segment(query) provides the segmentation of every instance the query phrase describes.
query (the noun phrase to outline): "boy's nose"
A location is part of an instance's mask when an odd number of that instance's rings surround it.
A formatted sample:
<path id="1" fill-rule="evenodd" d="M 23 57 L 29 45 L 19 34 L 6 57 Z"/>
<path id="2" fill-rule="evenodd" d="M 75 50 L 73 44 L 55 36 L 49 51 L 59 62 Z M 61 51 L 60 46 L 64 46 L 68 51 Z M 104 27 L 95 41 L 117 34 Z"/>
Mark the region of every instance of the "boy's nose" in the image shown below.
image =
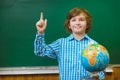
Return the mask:
<path id="1" fill-rule="evenodd" d="M 76 25 L 80 25 L 80 21 L 79 23 L 77 20 Z"/>

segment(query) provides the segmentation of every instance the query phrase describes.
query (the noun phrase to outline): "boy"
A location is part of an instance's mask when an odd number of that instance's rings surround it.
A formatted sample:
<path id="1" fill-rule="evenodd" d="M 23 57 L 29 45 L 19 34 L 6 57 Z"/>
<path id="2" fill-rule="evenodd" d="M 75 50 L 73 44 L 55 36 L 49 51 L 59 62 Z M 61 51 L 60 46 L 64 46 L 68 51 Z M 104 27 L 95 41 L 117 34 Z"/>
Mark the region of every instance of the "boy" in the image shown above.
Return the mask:
<path id="1" fill-rule="evenodd" d="M 64 25 L 65 25 L 66 30 L 72 34 L 66 38 L 61 38 L 57 40 L 50 44 L 46 44 L 44 38 L 44 31 L 46 28 L 47 23 L 47 19 L 43 20 L 43 13 L 41 13 L 41 15 L 40 20 L 36 23 L 36 27 L 38 31 L 38 34 L 37 32 L 34 44 L 35 49 L 34 51 L 36 55 L 41 56 L 47 56 L 53 58 L 57 58 L 58 62 L 59 72 L 60 76 L 60 80 L 81 80 L 85 77 L 90 77 L 90 73 L 85 70 L 81 63 L 81 54 L 82 52 L 91 42 L 96 43 L 96 41 L 95 41 L 88 36 L 87 33 L 90 30 L 91 26 L 92 18 L 88 11 L 86 9 L 82 8 L 74 8 L 68 13 L 67 18 Z M 105 79 L 104 78 L 104 72 L 102 71 L 98 73 L 98 76 L 95 76 L 101 80 Z"/>

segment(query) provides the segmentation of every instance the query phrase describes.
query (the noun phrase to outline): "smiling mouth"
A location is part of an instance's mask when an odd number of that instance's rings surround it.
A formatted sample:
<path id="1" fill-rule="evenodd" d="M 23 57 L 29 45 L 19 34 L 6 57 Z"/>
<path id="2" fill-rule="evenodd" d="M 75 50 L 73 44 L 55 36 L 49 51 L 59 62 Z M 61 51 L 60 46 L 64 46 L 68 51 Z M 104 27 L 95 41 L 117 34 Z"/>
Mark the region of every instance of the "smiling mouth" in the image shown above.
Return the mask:
<path id="1" fill-rule="evenodd" d="M 82 26 L 73 26 L 76 28 L 82 28 Z"/>

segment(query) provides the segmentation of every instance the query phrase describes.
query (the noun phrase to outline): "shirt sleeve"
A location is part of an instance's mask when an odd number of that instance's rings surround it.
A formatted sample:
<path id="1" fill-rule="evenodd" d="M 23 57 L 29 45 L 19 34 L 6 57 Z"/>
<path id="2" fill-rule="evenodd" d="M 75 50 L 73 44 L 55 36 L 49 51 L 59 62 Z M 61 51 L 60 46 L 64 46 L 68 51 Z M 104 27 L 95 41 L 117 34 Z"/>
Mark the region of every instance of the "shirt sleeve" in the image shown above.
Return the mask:
<path id="1" fill-rule="evenodd" d="M 57 40 L 53 42 L 52 43 L 47 45 L 45 42 L 44 37 L 45 34 L 44 33 L 42 34 L 36 34 L 36 37 L 34 43 L 34 51 L 35 55 L 45 57 L 46 56 L 52 58 L 56 58 L 58 53 L 59 53 L 59 43 L 60 45 L 59 40 Z"/>
<path id="2" fill-rule="evenodd" d="M 100 80 L 104 80 L 105 74 L 105 70 L 104 70 L 100 72 L 98 72 L 99 78 Z"/>

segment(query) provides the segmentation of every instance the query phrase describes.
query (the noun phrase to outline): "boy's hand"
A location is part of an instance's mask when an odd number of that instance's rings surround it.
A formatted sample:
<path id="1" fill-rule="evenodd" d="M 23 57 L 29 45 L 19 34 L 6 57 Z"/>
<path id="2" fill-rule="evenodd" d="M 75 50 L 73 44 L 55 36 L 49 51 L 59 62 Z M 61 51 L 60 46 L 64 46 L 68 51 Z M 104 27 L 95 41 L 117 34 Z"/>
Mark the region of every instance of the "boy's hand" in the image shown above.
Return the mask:
<path id="1" fill-rule="evenodd" d="M 93 78 L 95 80 L 100 80 L 99 77 L 99 75 L 97 74 L 93 74 L 91 78 Z"/>
<path id="2" fill-rule="evenodd" d="M 99 80 L 99 76 L 98 75 L 96 76 L 91 77 L 96 80 Z"/>
<path id="3" fill-rule="evenodd" d="M 38 33 L 41 33 L 39 34 L 43 33 L 46 28 L 47 24 L 47 19 L 43 20 L 43 13 L 41 11 L 40 20 L 36 23 L 36 27 L 38 31 Z"/>

